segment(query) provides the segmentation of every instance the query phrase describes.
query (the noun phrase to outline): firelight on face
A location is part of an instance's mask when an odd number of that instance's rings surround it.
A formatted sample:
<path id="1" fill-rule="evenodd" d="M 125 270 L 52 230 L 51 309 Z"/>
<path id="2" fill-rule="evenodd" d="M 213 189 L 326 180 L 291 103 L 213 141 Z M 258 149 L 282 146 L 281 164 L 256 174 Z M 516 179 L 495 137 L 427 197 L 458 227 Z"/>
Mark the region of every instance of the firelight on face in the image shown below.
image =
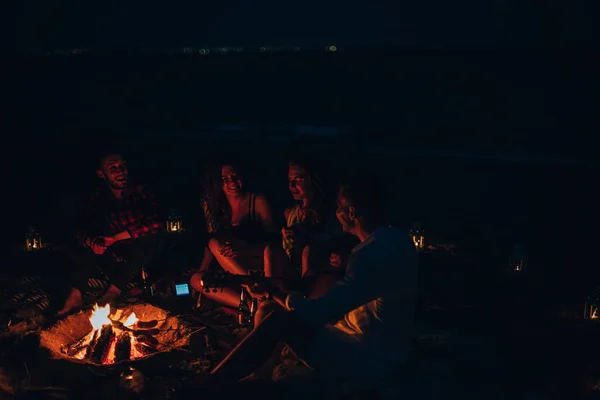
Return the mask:
<path id="1" fill-rule="evenodd" d="M 112 155 L 105 158 L 102 162 L 101 166 L 100 177 L 106 180 L 110 187 L 117 190 L 125 188 L 128 176 L 128 171 L 126 163 L 120 155 Z"/>
<path id="2" fill-rule="evenodd" d="M 223 190 L 225 194 L 236 195 L 240 193 L 242 188 L 242 182 L 237 173 L 233 167 L 228 165 L 222 166 L 221 176 L 223 184 Z"/>
<path id="3" fill-rule="evenodd" d="M 289 189 L 292 195 L 295 200 L 302 200 L 308 198 L 309 193 L 308 183 L 306 177 L 306 172 L 303 168 L 296 166 L 289 166 L 288 177 L 288 183 Z"/>

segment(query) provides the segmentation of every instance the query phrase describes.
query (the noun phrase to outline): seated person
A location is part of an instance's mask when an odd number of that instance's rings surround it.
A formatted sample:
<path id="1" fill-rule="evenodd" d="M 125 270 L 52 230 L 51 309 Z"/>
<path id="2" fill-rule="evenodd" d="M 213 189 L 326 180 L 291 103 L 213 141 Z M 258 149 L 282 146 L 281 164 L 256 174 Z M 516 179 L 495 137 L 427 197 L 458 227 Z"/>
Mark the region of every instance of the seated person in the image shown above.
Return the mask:
<path id="1" fill-rule="evenodd" d="M 103 182 L 102 187 L 97 189 L 89 199 L 78 219 L 78 236 L 79 245 L 73 252 L 75 270 L 71 282 L 72 288 L 63 308 L 59 311 L 59 315 L 65 314 L 82 305 L 82 294 L 97 266 L 101 265 L 110 282 L 110 286 L 98 303 L 102 305 L 109 303 L 117 297 L 130 281 L 154 255 L 158 242 L 157 232 L 162 228 L 156 196 L 146 186 L 130 184 L 128 180 L 128 169 L 122 154 L 112 151 L 101 156 L 97 175 Z"/>
<path id="2" fill-rule="evenodd" d="M 338 197 L 337 217 L 344 231 L 357 237 L 362 242 L 353 249 L 344 277 L 323 295 L 314 299 L 286 295 L 273 288 L 248 287 L 252 297 L 268 297 L 280 307 L 268 315 L 260 325 L 244 338 L 212 373 L 213 381 L 236 381 L 242 379 L 268 359 L 278 342 L 284 342 L 309 366 L 320 376 L 327 379 L 351 379 L 368 385 L 388 375 L 407 361 L 417 293 L 417 255 L 407 231 L 386 225 L 382 212 L 382 197 L 377 187 L 368 181 L 358 181 L 341 186 Z"/>
<path id="3" fill-rule="evenodd" d="M 238 169 L 231 163 L 221 163 L 216 171 L 209 171 L 204 188 L 203 207 L 209 233 L 212 237 L 209 241 L 202 263 L 198 272 L 193 274 L 190 283 L 195 290 L 202 290 L 201 281 L 202 272 L 207 271 L 214 259 L 226 271 L 233 274 L 263 273 L 263 259 L 269 235 L 275 233 L 270 206 L 264 196 L 245 191 Z M 217 292 L 206 293 L 206 296 L 227 306 L 237 308 L 240 300 L 239 290 L 226 288 Z"/>
<path id="4" fill-rule="evenodd" d="M 318 249 L 310 245 L 316 245 L 315 237 L 324 230 L 325 219 L 323 214 L 324 194 L 320 180 L 313 168 L 307 166 L 311 163 L 305 162 L 291 161 L 289 164 L 288 175 L 289 189 L 295 201 L 301 202 L 284 210 L 285 223 L 281 231 L 283 239 L 281 243 L 272 243 L 267 246 L 264 263 L 265 277 L 282 277 L 290 279 L 301 278 L 313 272 L 309 266 L 315 260 Z"/>

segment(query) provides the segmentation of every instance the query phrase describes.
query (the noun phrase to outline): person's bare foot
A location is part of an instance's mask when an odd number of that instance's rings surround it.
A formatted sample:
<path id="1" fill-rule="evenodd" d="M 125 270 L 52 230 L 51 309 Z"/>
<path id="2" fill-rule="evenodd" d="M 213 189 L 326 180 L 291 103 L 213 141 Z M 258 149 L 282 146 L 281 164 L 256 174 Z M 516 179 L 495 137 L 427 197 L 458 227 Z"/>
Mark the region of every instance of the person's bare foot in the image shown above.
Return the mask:
<path id="1" fill-rule="evenodd" d="M 82 294 L 80 290 L 73 288 L 71 291 L 64 304 L 64 306 L 61 310 L 56 313 L 59 315 L 63 315 L 68 313 L 74 309 L 81 307 L 83 303 Z"/>
<path id="2" fill-rule="evenodd" d="M 99 306 L 104 306 L 107 304 L 111 303 L 119 297 L 122 291 L 115 286 L 111 284 L 104 295 L 97 302 Z"/>

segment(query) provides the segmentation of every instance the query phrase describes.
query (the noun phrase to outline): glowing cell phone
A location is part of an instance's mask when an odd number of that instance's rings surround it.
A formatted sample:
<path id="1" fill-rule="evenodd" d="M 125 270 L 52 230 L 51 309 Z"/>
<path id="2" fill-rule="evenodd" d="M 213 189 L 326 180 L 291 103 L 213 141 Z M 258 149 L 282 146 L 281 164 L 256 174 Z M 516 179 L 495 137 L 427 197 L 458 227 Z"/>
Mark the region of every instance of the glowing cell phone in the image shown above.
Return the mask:
<path id="1" fill-rule="evenodd" d="M 176 284 L 175 287 L 175 291 L 177 296 L 182 296 L 189 295 L 190 293 L 189 287 L 188 284 Z"/>

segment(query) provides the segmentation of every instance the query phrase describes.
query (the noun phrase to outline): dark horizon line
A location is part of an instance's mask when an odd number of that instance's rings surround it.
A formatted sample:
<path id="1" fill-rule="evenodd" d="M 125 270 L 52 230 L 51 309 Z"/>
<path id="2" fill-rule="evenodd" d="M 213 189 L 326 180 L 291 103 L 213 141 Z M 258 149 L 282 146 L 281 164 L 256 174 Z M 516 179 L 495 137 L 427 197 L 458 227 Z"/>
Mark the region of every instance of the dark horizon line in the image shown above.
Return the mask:
<path id="1" fill-rule="evenodd" d="M 561 52 L 579 53 L 592 56 L 586 52 L 593 50 L 598 50 L 600 46 L 539 46 L 525 46 L 503 45 L 486 47 L 474 46 L 462 46 L 439 48 L 412 47 L 399 45 L 395 46 L 347 46 L 331 44 L 324 44 L 320 46 L 278 45 L 248 46 L 226 45 L 163 47 L 85 47 L 81 46 L 52 48 L 34 47 L 27 49 L 0 49 L 0 54 L 28 57 L 74 57 L 97 56 L 135 56 L 139 55 L 178 56 L 193 58 L 209 58 L 213 56 L 253 55 L 294 54 L 327 54 L 333 56 L 339 55 L 378 54 L 386 55 L 402 53 L 407 55 L 432 54 L 449 54 L 462 55 L 466 53 L 525 53 L 530 57 L 538 55 L 555 55 L 557 51 Z M 332 46 L 336 46 L 335 50 L 328 49 Z"/>

